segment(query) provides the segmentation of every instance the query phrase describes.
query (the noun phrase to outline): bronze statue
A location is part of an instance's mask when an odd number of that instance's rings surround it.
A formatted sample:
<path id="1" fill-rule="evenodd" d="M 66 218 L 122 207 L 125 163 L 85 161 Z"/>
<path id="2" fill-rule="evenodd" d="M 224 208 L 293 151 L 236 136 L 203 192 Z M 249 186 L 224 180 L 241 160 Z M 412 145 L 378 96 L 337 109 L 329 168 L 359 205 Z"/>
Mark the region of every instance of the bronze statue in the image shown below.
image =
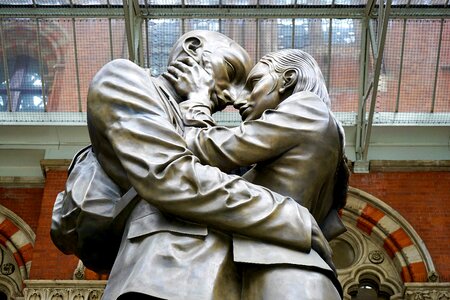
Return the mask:
<path id="1" fill-rule="evenodd" d="M 314 230 L 315 221 L 305 209 L 290 198 L 283 197 L 259 186 L 251 184 L 237 176 L 226 175 L 215 168 L 200 164 L 198 160 L 187 148 L 183 136 L 183 122 L 176 103 L 183 100 L 164 77 L 151 78 L 144 70 L 125 60 L 116 60 L 104 66 L 92 80 L 88 97 L 88 125 L 94 152 L 106 173 L 124 190 L 133 186 L 142 198 L 129 217 L 117 258 L 112 270 L 104 295 L 104 299 L 116 299 L 121 295 L 136 298 L 129 293 L 137 293 L 170 299 L 238 299 L 242 290 L 231 252 L 230 233 L 235 233 L 305 252 L 311 251 L 311 234 L 320 241 L 320 231 Z M 191 57 L 210 73 L 215 81 L 213 101 L 218 108 L 233 100 L 233 92 L 243 84 L 251 65 L 247 53 L 229 38 L 217 33 L 201 31 L 185 34 L 174 47 L 170 57 L 171 62 Z M 326 243 L 319 244 L 320 252 L 327 253 Z"/>
<path id="2" fill-rule="evenodd" d="M 177 71 L 170 69 L 174 75 L 168 77 L 175 86 L 180 81 L 190 89 L 182 88 L 189 100 L 181 104 L 185 113 L 185 123 L 204 128 L 186 127 L 186 139 L 189 147 L 202 163 L 219 167 L 223 172 L 244 166 L 253 166 L 243 178 L 295 199 L 310 210 L 330 240 L 346 230 L 338 216 L 338 210 L 344 206 L 349 172 L 345 163 L 343 129 L 330 111 L 330 102 L 322 74 L 316 62 L 309 54 L 297 49 L 288 49 L 265 55 L 250 72 L 243 92 L 234 104 L 239 110 L 244 122 L 239 127 L 231 128 L 215 125 L 211 114 L 216 106 L 208 100 L 210 95 L 200 95 L 213 89 L 199 86 L 200 74 L 193 75 L 191 70 L 195 64 L 192 60 L 173 64 Z M 339 295 L 331 282 L 340 290 L 340 286 L 331 270 L 314 252 L 304 253 L 248 239 L 233 238 L 234 261 L 244 263 L 241 267 L 243 271 L 243 299 L 340 299 Z M 197 84 L 190 85 L 183 83 L 196 80 Z M 209 77 L 204 71 L 202 76 Z M 205 79 L 205 85 L 211 82 Z"/>
<path id="3" fill-rule="evenodd" d="M 225 174 L 214 167 L 201 164 L 188 148 L 184 139 L 184 128 L 183 117 L 178 106 L 184 99 L 170 82 L 170 74 L 153 79 L 144 69 L 126 60 L 115 60 L 105 65 L 93 78 L 88 95 L 88 127 L 94 153 L 104 171 L 123 192 L 133 187 L 141 198 L 128 218 L 116 260 L 112 269 L 103 299 L 241 299 L 241 281 L 232 254 L 232 234 L 263 241 L 270 244 L 282 246 L 286 251 L 306 253 L 318 253 L 328 261 L 331 254 L 329 247 L 315 220 L 306 209 L 292 199 L 273 192 L 266 188 L 250 183 L 238 176 Z M 208 100 L 217 110 L 234 101 L 244 82 L 251 65 L 248 55 L 239 45 L 219 33 L 203 31 L 185 33 L 175 45 L 170 56 L 170 62 L 192 59 L 199 65 L 198 71 L 205 70 L 211 74 L 211 83 Z M 323 267 L 330 269 L 322 260 Z"/>

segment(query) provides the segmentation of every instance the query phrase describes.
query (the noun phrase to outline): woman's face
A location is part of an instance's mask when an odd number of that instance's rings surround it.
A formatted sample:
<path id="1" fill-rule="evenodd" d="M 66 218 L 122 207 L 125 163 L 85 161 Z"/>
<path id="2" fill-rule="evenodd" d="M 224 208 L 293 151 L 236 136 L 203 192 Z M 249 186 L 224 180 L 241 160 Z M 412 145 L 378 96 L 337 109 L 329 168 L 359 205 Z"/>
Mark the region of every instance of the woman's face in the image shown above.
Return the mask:
<path id="1" fill-rule="evenodd" d="M 267 64 L 258 62 L 250 72 L 246 82 L 245 87 L 234 104 L 234 107 L 238 109 L 243 121 L 254 120 L 260 118 L 264 111 L 268 109 L 273 109 L 277 107 L 281 101 L 281 97 L 279 89 L 281 83 L 280 76 L 276 73 L 270 70 L 269 66 Z"/>

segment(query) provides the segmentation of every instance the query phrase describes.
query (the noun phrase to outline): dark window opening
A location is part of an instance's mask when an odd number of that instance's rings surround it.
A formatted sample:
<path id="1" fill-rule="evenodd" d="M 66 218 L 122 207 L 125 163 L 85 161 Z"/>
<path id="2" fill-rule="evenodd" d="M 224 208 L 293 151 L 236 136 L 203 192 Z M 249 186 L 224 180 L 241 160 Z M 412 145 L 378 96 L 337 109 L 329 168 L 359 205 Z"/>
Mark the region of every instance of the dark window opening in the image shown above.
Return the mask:
<path id="1" fill-rule="evenodd" d="M 377 280 L 369 279 L 361 279 L 358 287 L 350 288 L 349 291 L 349 295 L 351 296 L 351 300 L 390 300 L 391 296 L 393 293 L 391 290 L 384 287 L 377 283 Z"/>

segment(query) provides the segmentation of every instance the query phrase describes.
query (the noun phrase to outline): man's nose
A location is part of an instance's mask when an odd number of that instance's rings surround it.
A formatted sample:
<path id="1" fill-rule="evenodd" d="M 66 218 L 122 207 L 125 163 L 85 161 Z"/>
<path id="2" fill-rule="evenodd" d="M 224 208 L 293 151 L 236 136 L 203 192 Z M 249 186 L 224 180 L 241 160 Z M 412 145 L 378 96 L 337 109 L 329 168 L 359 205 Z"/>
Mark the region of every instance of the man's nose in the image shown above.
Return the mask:
<path id="1" fill-rule="evenodd" d="M 227 90 L 223 90 L 222 94 L 225 101 L 228 105 L 230 104 L 234 104 L 236 96 L 235 98 L 235 95 L 231 92 L 233 91 Z"/>
<path id="2" fill-rule="evenodd" d="M 237 98 L 234 102 L 234 108 L 238 109 L 248 103 L 247 102 L 248 93 L 244 92 L 242 92 Z"/>

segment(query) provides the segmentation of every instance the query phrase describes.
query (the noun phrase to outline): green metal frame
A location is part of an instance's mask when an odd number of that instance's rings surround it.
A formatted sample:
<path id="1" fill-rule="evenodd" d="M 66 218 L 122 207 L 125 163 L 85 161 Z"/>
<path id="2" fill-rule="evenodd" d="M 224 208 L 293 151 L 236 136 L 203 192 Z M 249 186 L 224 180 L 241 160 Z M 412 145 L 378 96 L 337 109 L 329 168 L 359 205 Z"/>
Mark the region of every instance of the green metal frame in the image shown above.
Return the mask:
<path id="1" fill-rule="evenodd" d="M 295 31 L 295 18 L 322 18 L 330 20 L 329 29 L 328 53 L 331 60 L 331 39 L 333 27 L 333 19 L 351 18 L 361 20 L 360 66 L 359 91 L 359 107 L 356 115 L 355 146 L 355 172 L 369 172 L 369 163 L 368 156 L 375 113 L 375 106 L 387 32 L 388 23 L 390 19 L 404 19 L 400 63 L 399 84 L 397 95 L 397 114 L 400 94 L 400 85 L 402 78 L 403 55 L 405 46 L 406 19 L 441 19 L 438 50 L 436 61 L 436 74 L 434 79 L 433 102 L 430 112 L 434 113 L 434 107 L 442 44 L 444 20 L 450 18 L 449 0 L 444 5 L 439 7 L 433 6 L 411 7 L 409 1 L 406 7 L 400 7 L 392 6 L 392 0 L 368 0 L 366 6 L 336 6 L 333 0 L 331 6 L 317 7 L 300 6 L 296 4 L 292 7 L 274 6 L 261 6 L 258 0 L 256 6 L 236 7 L 224 5 L 220 1 L 218 6 L 191 7 L 186 5 L 184 0 L 179 6 L 164 7 L 151 7 L 146 0 L 144 5 L 139 5 L 139 0 L 123 0 L 123 6 L 114 6 L 109 3 L 106 7 L 75 7 L 70 1 L 70 6 L 64 7 L 40 7 L 35 5 L 23 7 L 3 7 L 0 11 L 0 34 L 2 34 L 2 18 L 36 18 L 38 23 L 40 18 L 70 17 L 73 23 L 73 35 L 75 46 L 75 58 L 77 60 L 75 22 L 75 18 L 109 18 L 109 29 L 111 58 L 113 58 L 111 18 L 125 18 L 128 48 L 130 60 L 144 67 L 143 36 L 142 27 L 144 23 L 151 19 L 172 18 L 184 20 L 188 18 L 227 19 L 244 19 L 249 18 L 256 19 L 258 24 L 260 19 L 272 19 L 276 18 L 291 19 Z M 374 62 L 373 74 L 369 74 L 369 64 L 372 58 Z M 261 37 L 257 29 L 257 40 Z M 77 81 L 79 81 L 79 73 L 77 68 Z M 146 40 L 148 40 L 148 31 L 146 31 Z M 146 53 L 147 61 L 150 53 Z M 81 112 L 81 102 L 78 98 L 80 108 Z M 294 36 L 291 43 L 294 45 Z"/>

